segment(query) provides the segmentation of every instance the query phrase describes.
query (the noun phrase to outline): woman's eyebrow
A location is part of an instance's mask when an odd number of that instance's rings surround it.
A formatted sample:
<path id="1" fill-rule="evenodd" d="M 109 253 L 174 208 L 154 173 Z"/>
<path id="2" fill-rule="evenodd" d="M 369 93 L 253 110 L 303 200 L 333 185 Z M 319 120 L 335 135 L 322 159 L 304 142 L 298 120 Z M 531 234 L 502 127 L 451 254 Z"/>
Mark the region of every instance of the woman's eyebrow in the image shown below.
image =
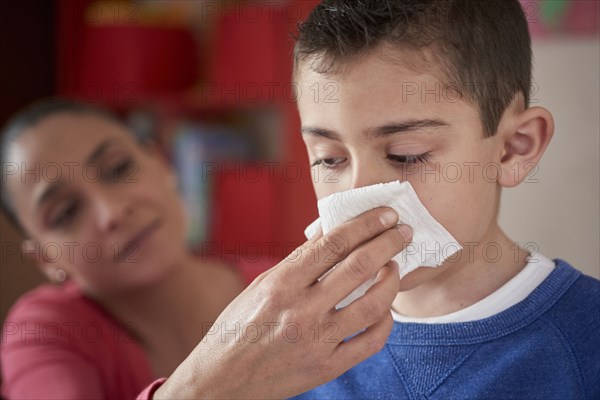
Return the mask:
<path id="1" fill-rule="evenodd" d="M 64 186 L 64 182 L 60 181 L 53 183 L 49 184 L 44 187 L 41 192 L 34 204 L 39 208 L 43 203 L 49 200 L 52 196 L 56 194 L 61 187 Z M 86 165 L 92 163 L 100 158 L 104 154 L 106 150 L 116 139 L 107 139 L 99 144 L 89 155 L 86 160 Z"/>
<path id="2" fill-rule="evenodd" d="M 434 132 L 438 128 L 447 128 L 451 126 L 449 123 L 438 119 L 423 119 L 421 120 L 411 120 L 388 123 L 384 125 L 368 129 L 362 134 L 369 138 L 376 138 L 384 136 L 388 136 L 401 133 L 407 133 L 419 131 L 428 131 L 428 133 Z M 306 135 L 318 136 L 334 140 L 341 140 L 341 135 L 334 131 L 323 128 L 306 126 L 301 128 L 301 134 Z"/>
<path id="3" fill-rule="evenodd" d="M 92 163 L 101 157 L 108 147 L 114 142 L 115 142 L 115 139 L 111 138 L 100 143 L 92 152 L 88 157 L 86 162 L 88 164 Z"/>
<path id="4" fill-rule="evenodd" d="M 63 185 L 64 187 L 64 182 L 59 182 L 51 184 L 50 184 L 45 187 L 35 202 L 36 208 L 38 208 L 42 206 L 44 202 L 47 202 L 51 197 L 56 194 Z"/>

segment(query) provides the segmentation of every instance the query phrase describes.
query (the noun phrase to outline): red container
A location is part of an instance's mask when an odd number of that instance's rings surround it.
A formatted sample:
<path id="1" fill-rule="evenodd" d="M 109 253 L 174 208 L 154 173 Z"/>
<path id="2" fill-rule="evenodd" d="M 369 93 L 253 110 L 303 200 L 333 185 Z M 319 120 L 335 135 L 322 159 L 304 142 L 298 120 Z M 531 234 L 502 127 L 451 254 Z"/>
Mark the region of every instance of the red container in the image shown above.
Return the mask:
<path id="1" fill-rule="evenodd" d="M 191 87 L 197 80 L 199 65 L 197 44 L 190 32 L 183 27 L 165 27 L 130 25 L 99 25 L 86 27 L 83 46 L 79 88 L 75 93 L 83 93 L 87 100 L 94 100 L 117 104 L 139 100 L 142 96 L 151 96 L 176 92 Z"/>

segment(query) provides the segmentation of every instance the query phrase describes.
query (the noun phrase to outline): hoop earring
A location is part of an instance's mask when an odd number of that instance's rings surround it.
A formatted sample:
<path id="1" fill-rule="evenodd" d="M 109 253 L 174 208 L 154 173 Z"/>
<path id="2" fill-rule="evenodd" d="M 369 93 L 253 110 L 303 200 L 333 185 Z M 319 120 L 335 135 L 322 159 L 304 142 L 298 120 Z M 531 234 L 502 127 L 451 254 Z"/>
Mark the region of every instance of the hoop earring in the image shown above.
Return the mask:
<path id="1" fill-rule="evenodd" d="M 56 269 L 53 273 L 53 281 L 58 284 L 62 284 L 67 278 L 67 273 L 62 269 Z"/>

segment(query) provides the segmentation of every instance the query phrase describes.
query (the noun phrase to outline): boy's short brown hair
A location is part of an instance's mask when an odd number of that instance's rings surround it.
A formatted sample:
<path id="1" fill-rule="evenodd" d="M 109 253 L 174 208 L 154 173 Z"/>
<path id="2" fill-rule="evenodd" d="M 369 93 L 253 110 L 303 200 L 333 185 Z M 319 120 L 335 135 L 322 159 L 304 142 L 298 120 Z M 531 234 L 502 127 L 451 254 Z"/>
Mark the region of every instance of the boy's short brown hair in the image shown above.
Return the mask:
<path id="1" fill-rule="evenodd" d="M 299 25 L 294 55 L 295 69 L 301 61 L 315 58 L 310 66 L 320 73 L 332 72 L 332 68 L 368 52 L 378 46 L 384 44 L 415 51 L 429 50 L 446 74 L 447 84 L 454 88 L 460 95 L 478 105 L 486 138 L 494 135 L 501 117 L 508 104 L 520 93 L 524 96 L 525 108 L 529 103 L 532 62 L 531 41 L 524 12 L 517 0 L 325 0 L 312 11 L 307 20 Z"/>

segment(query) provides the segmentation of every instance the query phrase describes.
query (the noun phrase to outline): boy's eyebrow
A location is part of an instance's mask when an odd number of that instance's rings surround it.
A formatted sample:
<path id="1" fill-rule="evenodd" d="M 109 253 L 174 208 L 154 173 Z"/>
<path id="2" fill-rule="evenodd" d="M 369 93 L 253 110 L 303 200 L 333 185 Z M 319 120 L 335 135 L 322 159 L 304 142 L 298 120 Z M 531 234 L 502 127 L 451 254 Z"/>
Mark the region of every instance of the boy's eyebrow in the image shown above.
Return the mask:
<path id="1" fill-rule="evenodd" d="M 63 186 L 64 186 L 64 182 L 56 182 L 58 183 L 51 184 L 45 187 L 35 202 L 36 206 L 39 207 L 50 198 Z M 112 142 L 114 142 L 114 139 L 107 139 L 99 144 L 91 153 L 86 160 L 86 164 L 92 163 L 99 158 L 100 158 Z"/>
<path id="2" fill-rule="evenodd" d="M 314 127 L 302 127 L 301 129 L 301 133 L 303 134 L 315 136 L 319 136 L 334 140 L 340 140 L 340 135 L 335 132 L 327 129 Z"/>
<path id="3" fill-rule="evenodd" d="M 430 128 L 450 127 L 451 125 L 444 121 L 437 119 L 424 119 L 422 120 L 410 120 L 386 124 L 375 128 L 368 129 L 364 134 L 370 138 L 375 138 L 383 136 L 387 136 L 400 133 L 407 133 Z M 308 126 L 310 127 L 302 127 L 301 130 L 302 134 L 319 136 L 334 140 L 340 140 L 340 135 L 334 131 L 328 129 Z"/>
<path id="4" fill-rule="evenodd" d="M 401 122 L 387 124 L 376 128 L 370 129 L 365 133 L 367 137 L 375 138 L 383 136 L 387 136 L 399 133 L 407 133 L 431 128 L 450 127 L 450 124 L 444 121 L 436 119 L 426 119 L 422 120 L 409 120 Z"/>

